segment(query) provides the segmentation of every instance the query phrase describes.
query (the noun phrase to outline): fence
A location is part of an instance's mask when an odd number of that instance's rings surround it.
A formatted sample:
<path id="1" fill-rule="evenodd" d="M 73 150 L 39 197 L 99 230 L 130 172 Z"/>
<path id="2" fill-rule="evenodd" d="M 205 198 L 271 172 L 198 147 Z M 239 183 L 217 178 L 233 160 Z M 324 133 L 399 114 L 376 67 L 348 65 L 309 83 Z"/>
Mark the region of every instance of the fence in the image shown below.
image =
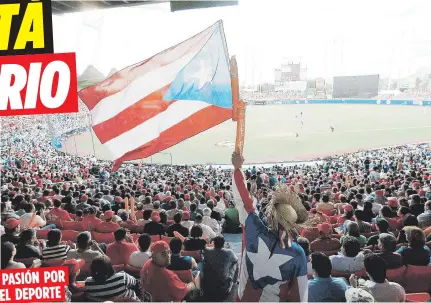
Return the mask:
<path id="1" fill-rule="evenodd" d="M 374 105 L 392 105 L 415 106 L 431 106 L 431 100 L 406 100 L 372 99 L 299 99 L 297 100 L 258 100 L 254 101 L 252 100 L 246 100 L 248 101 L 247 105 L 277 105 L 281 104 L 285 105 L 302 104 L 341 104 L 351 104 Z"/>

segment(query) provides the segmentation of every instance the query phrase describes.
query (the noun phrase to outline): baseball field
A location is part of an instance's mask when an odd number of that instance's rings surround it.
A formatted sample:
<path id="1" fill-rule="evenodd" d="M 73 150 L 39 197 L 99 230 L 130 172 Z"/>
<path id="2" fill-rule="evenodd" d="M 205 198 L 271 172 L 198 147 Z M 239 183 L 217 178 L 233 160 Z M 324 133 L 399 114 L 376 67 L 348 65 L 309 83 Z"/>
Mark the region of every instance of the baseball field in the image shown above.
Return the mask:
<path id="1" fill-rule="evenodd" d="M 375 148 L 407 143 L 414 143 L 431 141 L 431 107 L 409 106 L 351 105 L 346 104 L 338 105 L 325 104 L 319 105 L 304 105 L 281 105 L 251 106 L 247 107 L 245 144 L 244 155 L 247 163 L 264 163 L 308 160 L 317 157 L 370 148 Z M 177 164 L 226 164 L 230 162 L 230 155 L 234 148 L 236 129 L 236 123 L 229 120 L 219 125 L 149 158 L 143 159 L 144 163 Z M 97 158 L 111 160 L 110 156 L 95 136 L 88 132 L 68 139 L 64 145 L 63 150 L 70 153 L 84 155 L 93 154 L 93 143 Z"/>

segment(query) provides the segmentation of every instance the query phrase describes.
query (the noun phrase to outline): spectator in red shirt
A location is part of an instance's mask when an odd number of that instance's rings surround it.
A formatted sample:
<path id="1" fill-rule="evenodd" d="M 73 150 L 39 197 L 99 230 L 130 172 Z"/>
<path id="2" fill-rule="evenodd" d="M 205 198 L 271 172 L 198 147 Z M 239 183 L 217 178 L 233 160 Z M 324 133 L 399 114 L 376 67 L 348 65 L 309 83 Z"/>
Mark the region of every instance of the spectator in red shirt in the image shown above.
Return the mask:
<path id="1" fill-rule="evenodd" d="M 104 218 L 105 222 L 101 222 L 101 223 L 97 225 L 96 230 L 97 232 L 104 233 L 110 233 L 114 232 L 120 228 L 119 224 L 115 222 L 112 221 L 112 220 L 115 215 L 114 211 L 110 210 L 109 210 L 104 213 Z"/>
<path id="2" fill-rule="evenodd" d="M 95 207 L 88 207 L 90 208 L 86 208 L 83 213 L 82 223 L 85 229 L 85 230 L 90 231 L 95 230 L 98 225 L 102 223 L 102 222 L 103 221 L 96 217 L 96 211 Z"/>
<path id="3" fill-rule="evenodd" d="M 114 233 L 115 241 L 107 246 L 106 254 L 110 258 L 113 265 L 128 264 L 130 256 L 132 253 L 139 250 L 137 246 L 133 242 L 133 238 L 126 234 L 126 230 L 123 228 L 118 228 Z"/>
<path id="4" fill-rule="evenodd" d="M 171 264 L 171 252 L 167 243 L 163 241 L 156 241 L 151 247 L 152 258 L 146 262 L 140 272 L 142 293 L 146 301 L 155 302 L 178 302 L 184 299 L 185 296 L 192 291 L 199 288 L 200 280 L 198 276 L 194 282 L 186 283 L 182 282 L 175 273 L 165 268 Z"/>
<path id="5" fill-rule="evenodd" d="M 74 221 L 78 222 L 82 222 L 83 218 L 83 211 L 81 210 L 76 210 L 75 215 Z"/>
<path id="6" fill-rule="evenodd" d="M 343 205 L 344 214 L 338 218 L 337 222 L 340 224 L 344 224 L 345 221 L 349 220 L 353 220 L 354 215 L 354 211 L 353 206 L 349 204 L 344 204 L 346 205 Z"/>
<path id="7" fill-rule="evenodd" d="M 341 244 L 339 240 L 334 238 L 332 238 L 332 226 L 328 223 L 321 223 L 323 224 L 318 224 L 319 235 L 318 239 L 314 240 L 310 245 L 310 247 L 313 252 L 328 251 L 332 251 L 337 250 L 341 248 Z"/>
<path id="8" fill-rule="evenodd" d="M 56 199 L 54 199 L 53 205 L 54 203 L 54 208 L 47 213 L 46 217 L 48 221 L 64 220 L 65 221 L 73 221 L 67 211 L 63 209 L 61 209 L 61 205 L 62 203 L 60 200 Z"/>
<path id="9" fill-rule="evenodd" d="M 143 204 L 141 203 L 137 203 L 136 206 L 136 210 L 135 214 L 136 220 L 140 220 L 143 219 L 144 210 L 143 209 Z"/>

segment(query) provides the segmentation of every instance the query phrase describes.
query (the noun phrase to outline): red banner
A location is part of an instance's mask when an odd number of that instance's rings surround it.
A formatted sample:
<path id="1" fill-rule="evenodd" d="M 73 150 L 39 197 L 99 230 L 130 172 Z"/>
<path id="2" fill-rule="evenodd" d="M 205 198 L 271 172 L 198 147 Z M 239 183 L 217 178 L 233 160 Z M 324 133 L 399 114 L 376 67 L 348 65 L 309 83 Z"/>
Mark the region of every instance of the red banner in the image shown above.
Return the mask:
<path id="1" fill-rule="evenodd" d="M 65 113 L 69 113 L 78 112 L 77 80 L 75 54 L 73 53 L 61 53 L 57 54 L 24 55 L 20 56 L 0 56 L 0 116 L 44 114 Z"/>

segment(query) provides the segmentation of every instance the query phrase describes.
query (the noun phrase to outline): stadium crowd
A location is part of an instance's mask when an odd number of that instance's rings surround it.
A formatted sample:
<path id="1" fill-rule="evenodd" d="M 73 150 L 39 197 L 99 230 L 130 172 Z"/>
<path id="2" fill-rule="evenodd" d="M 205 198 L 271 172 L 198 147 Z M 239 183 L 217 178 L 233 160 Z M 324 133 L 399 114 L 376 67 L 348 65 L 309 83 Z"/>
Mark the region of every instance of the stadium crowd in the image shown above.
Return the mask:
<path id="1" fill-rule="evenodd" d="M 117 172 L 111 172 L 112 163 L 90 157 L 80 157 L 63 153 L 51 146 L 50 128 L 44 117 L 3 117 L 1 140 L 1 221 L 1 269 L 64 265 L 69 267 L 69 285 L 66 290 L 68 301 L 124 302 L 155 301 L 224 301 L 235 296 L 240 261 L 222 235 L 242 232 L 232 187 L 232 170 L 198 166 L 169 166 L 126 164 Z M 308 301 L 367 302 L 428 301 L 431 288 L 430 244 L 431 238 L 431 150 L 424 144 L 358 152 L 323 159 L 304 165 L 279 165 L 269 168 L 249 167 L 243 169 L 248 191 L 252 195 L 260 220 L 266 222 L 266 210 L 274 188 L 283 183 L 296 193 L 309 213 L 308 221 L 297 226 L 293 239 L 300 247 L 308 277 Z M 56 119 L 55 129 L 67 129 L 76 125 L 67 119 Z"/>
<path id="2" fill-rule="evenodd" d="M 276 92 L 268 92 L 246 91 L 241 91 L 240 93 L 240 97 L 246 101 L 272 101 L 289 100 L 293 100 L 306 98 L 306 92 L 295 91 L 291 91 L 283 92 L 282 91 Z"/>
<path id="3" fill-rule="evenodd" d="M 266 92 L 252 91 L 240 90 L 240 96 L 246 101 L 271 101 L 294 100 L 310 98 L 318 98 L 316 99 L 326 98 L 326 95 L 321 93 L 316 93 L 312 96 L 309 95 L 309 92 L 305 91 L 289 91 L 285 92 L 279 91 L 278 92 L 272 91 Z M 377 99 L 384 100 L 388 99 L 405 100 L 411 100 L 422 99 L 422 101 L 427 100 L 431 100 L 431 89 L 408 89 L 396 95 L 383 93 L 376 96 L 372 99 Z"/>
<path id="4" fill-rule="evenodd" d="M 423 98 L 427 100 L 430 100 L 431 96 L 431 89 L 427 88 L 423 88 L 421 89 L 408 89 L 404 91 L 399 95 L 398 94 L 397 98 L 403 98 L 401 99 L 408 98 Z"/>

